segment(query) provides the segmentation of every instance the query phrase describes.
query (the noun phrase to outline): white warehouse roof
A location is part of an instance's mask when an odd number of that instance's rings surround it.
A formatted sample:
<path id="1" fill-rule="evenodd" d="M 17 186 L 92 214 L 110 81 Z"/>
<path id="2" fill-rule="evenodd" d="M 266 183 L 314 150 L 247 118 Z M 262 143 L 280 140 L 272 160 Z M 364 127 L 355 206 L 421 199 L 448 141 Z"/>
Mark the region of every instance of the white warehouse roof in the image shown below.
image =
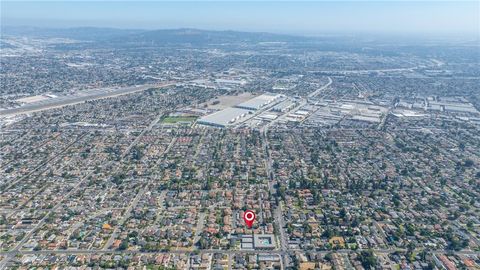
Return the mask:
<path id="1" fill-rule="evenodd" d="M 280 98 L 282 96 L 279 94 L 273 94 L 267 93 L 269 94 L 263 94 L 247 101 L 239 104 L 234 107 L 252 110 L 257 110 L 266 105 Z"/>
<path id="2" fill-rule="evenodd" d="M 207 125 L 223 127 L 235 124 L 236 123 L 252 111 L 248 110 L 239 108 L 232 108 L 230 107 L 206 116 L 200 118 L 196 123 Z"/>

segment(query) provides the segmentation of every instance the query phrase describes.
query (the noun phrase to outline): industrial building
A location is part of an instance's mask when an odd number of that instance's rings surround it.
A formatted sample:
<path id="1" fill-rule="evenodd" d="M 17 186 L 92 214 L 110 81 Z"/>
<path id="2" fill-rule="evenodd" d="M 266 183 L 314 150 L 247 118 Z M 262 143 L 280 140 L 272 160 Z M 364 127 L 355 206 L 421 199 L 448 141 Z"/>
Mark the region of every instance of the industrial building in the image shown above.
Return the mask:
<path id="1" fill-rule="evenodd" d="M 290 100 L 286 100 L 282 102 L 281 102 L 273 107 L 272 110 L 272 111 L 281 112 L 286 112 L 293 108 L 295 105 L 296 104 L 292 101 Z"/>
<path id="2" fill-rule="evenodd" d="M 197 122 L 199 124 L 220 127 L 226 127 L 235 124 L 244 119 L 247 115 L 252 113 L 252 111 L 244 109 L 238 108 L 232 108 L 230 107 L 206 116 L 201 117 Z"/>
<path id="3" fill-rule="evenodd" d="M 246 119 L 249 114 L 253 114 L 257 111 L 269 104 L 279 101 L 282 96 L 283 95 L 277 94 L 266 93 L 256 97 L 232 107 L 227 108 L 209 115 L 204 116 L 197 120 L 198 125 L 199 124 L 218 127 L 226 127 L 237 124 L 241 122 Z M 269 117 L 272 118 L 271 114 Z"/>
<path id="4" fill-rule="evenodd" d="M 239 104 L 234 107 L 239 108 L 250 110 L 257 110 L 275 101 L 279 100 L 282 96 L 283 95 L 278 94 L 266 93 L 268 94 L 263 94 L 247 101 Z"/>

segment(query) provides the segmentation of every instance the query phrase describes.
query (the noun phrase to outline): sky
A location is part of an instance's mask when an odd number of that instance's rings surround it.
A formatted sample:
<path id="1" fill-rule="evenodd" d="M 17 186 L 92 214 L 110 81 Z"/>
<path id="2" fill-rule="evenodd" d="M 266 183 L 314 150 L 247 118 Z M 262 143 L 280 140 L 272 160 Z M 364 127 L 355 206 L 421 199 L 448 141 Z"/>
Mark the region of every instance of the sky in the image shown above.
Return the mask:
<path id="1" fill-rule="evenodd" d="M 3 25 L 15 26 L 22 25 L 48 27 L 70 27 L 85 26 L 148 29 L 193 28 L 215 30 L 235 30 L 310 35 L 355 33 L 408 34 L 421 35 L 425 34 L 438 35 L 471 35 L 478 36 L 480 32 L 480 1 L 342 1 L 199 1 L 29 1 L 0 1 L 0 20 Z"/>

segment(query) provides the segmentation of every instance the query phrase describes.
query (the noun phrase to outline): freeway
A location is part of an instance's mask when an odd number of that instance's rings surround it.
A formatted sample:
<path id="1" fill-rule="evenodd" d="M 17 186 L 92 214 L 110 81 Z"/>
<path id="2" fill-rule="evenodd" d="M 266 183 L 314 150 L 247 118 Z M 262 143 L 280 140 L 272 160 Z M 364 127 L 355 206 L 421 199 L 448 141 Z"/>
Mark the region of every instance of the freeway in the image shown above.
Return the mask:
<path id="1" fill-rule="evenodd" d="M 333 80 L 332 81 L 331 77 L 328 77 L 329 82 L 313 92 L 308 95 L 308 98 L 316 97 L 320 92 L 327 88 L 332 84 Z"/>
<path id="2" fill-rule="evenodd" d="M 366 74 L 374 72 L 380 72 L 384 73 L 395 72 L 400 72 L 407 71 L 411 72 L 419 68 L 423 68 L 427 66 L 411 66 L 413 67 L 399 68 L 379 69 L 351 70 L 311 70 L 307 72 L 312 73 L 326 73 L 339 75 L 360 74 Z"/>
<path id="3" fill-rule="evenodd" d="M 19 107 L 0 110 L 0 116 L 12 116 L 30 113 L 52 109 L 85 102 L 88 101 L 124 95 L 147 90 L 147 89 L 171 86 L 175 84 L 175 82 L 167 82 L 169 83 L 157 84 L 150 84 L 126 87 L 115 89 L 107 88 L 88 90 L 72 95 L 53 98 L 43 101 L 29 104 Z"/>

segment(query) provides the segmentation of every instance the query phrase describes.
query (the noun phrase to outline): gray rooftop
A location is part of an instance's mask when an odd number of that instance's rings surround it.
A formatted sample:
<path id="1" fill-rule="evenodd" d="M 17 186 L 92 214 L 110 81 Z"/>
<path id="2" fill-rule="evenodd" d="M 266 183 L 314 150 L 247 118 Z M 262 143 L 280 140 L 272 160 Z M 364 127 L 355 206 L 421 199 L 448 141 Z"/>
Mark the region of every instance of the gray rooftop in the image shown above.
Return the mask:
<path id="1" fill-rule="evenodd" d="M 274 249 L 275 247 L 275 238 L 273 234 L 255 234 L 254 237 L 254 245 L 255 249 Z"/>

